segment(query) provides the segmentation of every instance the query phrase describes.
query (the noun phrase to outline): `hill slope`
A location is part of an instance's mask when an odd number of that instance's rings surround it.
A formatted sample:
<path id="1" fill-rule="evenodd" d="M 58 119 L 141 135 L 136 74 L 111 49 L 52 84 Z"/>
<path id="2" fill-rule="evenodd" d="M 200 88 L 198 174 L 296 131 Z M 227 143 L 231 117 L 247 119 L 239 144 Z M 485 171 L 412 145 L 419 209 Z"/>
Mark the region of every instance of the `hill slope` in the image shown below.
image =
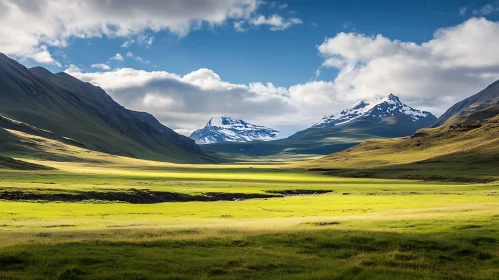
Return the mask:
<path id="1" fill-rule="evenodd" d="M 397 137 L 410 135 L 420 128 L 428 126 L 437 118 L 430 113 L 421 111 L 411 108 L 400 101 L 398 97 L 391 95 L 386 98 L 378 100 L 372 104 L 363 101 L 351 109 L 345 110 L 338 117 L 332 116 L 325 116 L 322 121 L 308 129 L 299 132 L 285 139 L 265 142 L 260 141 L 241 143 L 222 143 L 203 145 L 202 150 L 217 152 L 231 158 L 238 157 L 257 157 L 280 158 L 324 155 L 343 150 L 357 144 L 366 139 L 381 137 Z"/>
<path id="2" fill-rule="evenodd" d="M 72 139 L 89 149 L 111 154 L 163 161 L 200 163 L 211 161 L 192 140 L 175 132 L 161 124 L 152 116 L 146 113 L 131 111 L 118 104 L 100 88 L 81 81 L 65 73 L 53 74 L 44 68 L 38 67 L 28 69 L 4 55 L 0 53 L 0 115 L 49 132 L 58 136 Z"/>
<path id="3" fill-rule="evenodd" d="M 499 106 L 495 105 L 465 117 L 455 119 L 453 123 L 436 128 L 430 128 L 422 129 L 410 137 L 387 139 L 376 139 L 366 140 L 361 144 L 344 151 L 330 155 L 314 161 L 296 165 L 297 167 L 326 172 L 333 175 L 361 177 L 402 178 L 447 180 L 479 181 L 499 180 Z"/>
<path id="4" fill-rule="evenodd" d="M 499 80 L 488 86 L 488 87 L 476 94 L 457 103 L 450 108 L 440 117 L 432 124 L 432 127 L 437 127 L 443 125 L 443 124 L 456 118 L 466 116 L 478 111 L 482 110 L 496 104 L 499 102 Z"/>
<path id="5" fill-rule="evenodd" d="M 235 119 L 228 117 L 222 117 L 218 118 L 211 118 L 204 128 L 195 131 L 191 134 L 190 138 L 195 140 L 198 144 L 205 144 L 223 142 L 236 142 L 259 141 L 266 141 L 275 139 L 279 131 L 262 126 L 249 123 L 239 119 Z"/>

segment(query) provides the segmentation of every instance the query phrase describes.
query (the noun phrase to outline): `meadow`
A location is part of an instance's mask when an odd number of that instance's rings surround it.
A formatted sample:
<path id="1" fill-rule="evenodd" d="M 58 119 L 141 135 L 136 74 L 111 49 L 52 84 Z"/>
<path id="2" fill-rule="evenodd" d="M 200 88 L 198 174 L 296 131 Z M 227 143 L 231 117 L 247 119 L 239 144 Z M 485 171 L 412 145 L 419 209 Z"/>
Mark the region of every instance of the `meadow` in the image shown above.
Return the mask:
<path id="1" fill-rule="evenodd" d="M 0 279 L 322 279 L 497 279 L 499 275 L 499 182 L 490 182 L 485 184 L 334 177 L 291 169 L 284 163 L 265 164 L 261 163 L 203 165 L 181 165 L 94 154 L 88 158 L 70 162 L 27 160 L 54 170 L 0 171 Z M 166 198 L 168 202 L 156 201 L 147 197 Z M 209 201 L 199 201 L 206 196 Z"/>

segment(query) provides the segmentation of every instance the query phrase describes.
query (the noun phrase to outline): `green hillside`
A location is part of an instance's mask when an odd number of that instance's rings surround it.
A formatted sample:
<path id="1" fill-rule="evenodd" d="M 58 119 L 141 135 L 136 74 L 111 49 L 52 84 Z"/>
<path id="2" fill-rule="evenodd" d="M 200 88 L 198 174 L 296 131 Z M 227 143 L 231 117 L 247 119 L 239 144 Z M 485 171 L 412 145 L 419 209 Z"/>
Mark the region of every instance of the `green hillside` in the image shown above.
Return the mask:
<path id="1" fill-rule="evenodd" d="M 487 181 L 499 179 L 499 114 L 499 107 L 495 105 L 484 110 L 478 111 L 465 117 L 455 119 L 438 128 L 429 128 L 420 130 L 410 137 L 387 139 L 373 139 L 365 141 L 359 145 L 344 151 L 330 155 L 314 161 L 295 165 L 295 167 L 324 172 L 333 175 L 360 177 L 405 178 L 420 179 L 470 181 Z"/>
<path id="2" fill-rule="evenodd" d="M 0 115 L 4 117 L 0 127 L 7 128 L 13 124 L 5 121 L 6 117 L 14 122 L 24 122 L 24 128 L 18 127 L 20 131 L 31 126 L 36 127 L 39 131 L 46 131 L 44 137 L 70 139 L 75 144 L 89 149 L 111 154 L 162 161 L 194 163 L 213 162 L 212 158 L 206 156 L 192 140 L 176 133 L 161 124 L 151 115 L 126 109 L 117 103 L 100 88 L 81 81 L 65 73 L 53 74 L 44 68 L 38 67 L 28 69 L 0 53 Z M 8 152 L 15 153 L 15 149 Z"/>

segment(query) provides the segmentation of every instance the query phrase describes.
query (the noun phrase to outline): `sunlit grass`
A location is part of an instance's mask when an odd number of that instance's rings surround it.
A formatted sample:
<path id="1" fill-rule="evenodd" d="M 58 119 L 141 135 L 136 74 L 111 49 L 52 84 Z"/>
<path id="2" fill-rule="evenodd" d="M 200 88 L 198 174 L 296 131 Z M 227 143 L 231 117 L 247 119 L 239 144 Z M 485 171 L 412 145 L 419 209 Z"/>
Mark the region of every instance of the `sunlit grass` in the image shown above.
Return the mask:
<path id="1" fill-rule="evenodd" d="M 476 184 L 334 177 L 288 169 L 286 164 L 263 164 L 185 165 L 155 162 L 119 157 L 103 157 L 93 153 L 87 161 L 71 162 L 25 159 L 29 161 L 59 169 L 48 171 L 0 171 L 0 191 L 15 191 L 39 193 L 104 192 L 137 190 L 181 193 L 193 195 L 213 192 L 228 193 L 264 194 L 278 190 L 331 190 L 327 194 L 229 201 L 135 204 L 89 200 L 76 202 L 58 201 L 0 201 L 0 275 L 9 279 L 49 278 L 54 279 L 193 279 L 275 278 L 280 279 L 384 279 L 459 278 L 492 279 L 499 275 L 499 183 Z"/>

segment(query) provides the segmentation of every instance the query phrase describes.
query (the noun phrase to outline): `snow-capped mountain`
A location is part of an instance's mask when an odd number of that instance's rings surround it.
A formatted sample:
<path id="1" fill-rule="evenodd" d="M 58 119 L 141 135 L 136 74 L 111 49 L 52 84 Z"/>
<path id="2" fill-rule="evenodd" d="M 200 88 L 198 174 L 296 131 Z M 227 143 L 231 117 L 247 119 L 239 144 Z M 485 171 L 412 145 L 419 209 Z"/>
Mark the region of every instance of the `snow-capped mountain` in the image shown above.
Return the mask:
<path id="1" fill-rule="evenodd" d="M 277 130 L 258 125 L 248 123 L 242 120 L 228 117 L 221 117 L 217 118 L 211 118 L 204 128 L 195 131 L 191 134 L 190 138 L 195 140 L 199 144 L 206 144 L 222 142 L 236 142 L 259 141 L 265 141 L 274 140 L 279 132 Z"/>
<path id="2" fill-rule="evenodd" d="M 406 122 L 415 126 L 424 127 L 429 125 L 437 118 L 429 112 L 415 109 L 401 102 L 397 96 L 391 94 L 385 98 L 379 98 L 369 104 L 365 99 L 352 108 L 344 110 L 338 115 L 332 115 L 326 116 L 319 122 L 313 125 L 314 128 L 321 128 L 344 125 L 356 121 L 368 121 L 381 123 L 382 122 L 392 123 L 395 122 Z"/>

